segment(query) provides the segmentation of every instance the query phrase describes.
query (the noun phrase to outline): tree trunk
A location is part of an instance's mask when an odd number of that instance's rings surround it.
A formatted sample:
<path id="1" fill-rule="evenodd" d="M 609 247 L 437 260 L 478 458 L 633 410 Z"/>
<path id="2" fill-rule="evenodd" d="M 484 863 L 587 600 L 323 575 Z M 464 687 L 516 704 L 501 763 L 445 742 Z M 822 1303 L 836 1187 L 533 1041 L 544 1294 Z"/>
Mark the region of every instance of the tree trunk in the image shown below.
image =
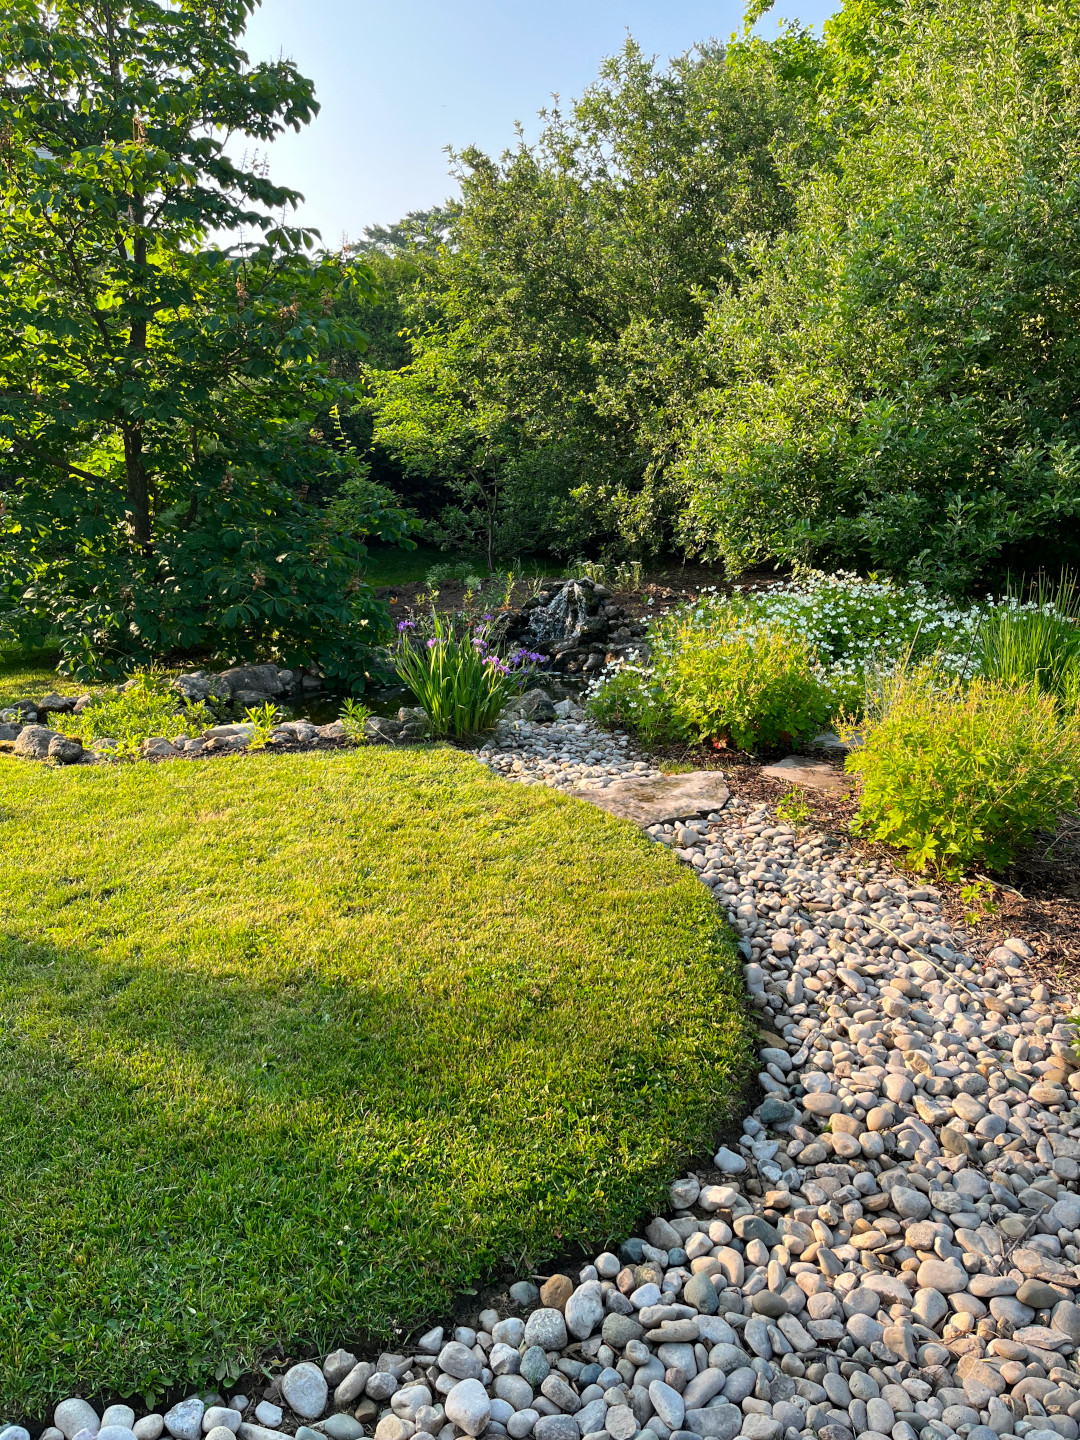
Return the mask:
<path id="1" fill-rule="evenodd" d="M 129 529 L 132 539 L 147 556 L 152 552 L 152 528 L 150 510 L 150 488 L 144 461 L 142 422 L 125 420 L 123 426 L 126 478 L 126 505 Z M 128 343 L 129 362 L 134 366 L 147 349 L 147 322 L 143 316 L 135 315 L 131 321 Z M 133 247 L 133 261 L 138 270 L 146 271 L 146 237 L 137 231 Z M 143 218 L 143 199 L 137 194 L 131 207 L 135 223 L 141 225 Z M 141 294 L 129 297 L 129 303 L 143 305 Z"/>
<path id="2" fill-rule="evenodd" d="M 136 423 L 125 423 L 123 429 L 126 476 L 126 506 L 129 529 L 133 541 L 148 555 L 152 549 L 152 533 L 149 503 L 149 483 L 143 459 L 143 441 L 141 424 Z"/>

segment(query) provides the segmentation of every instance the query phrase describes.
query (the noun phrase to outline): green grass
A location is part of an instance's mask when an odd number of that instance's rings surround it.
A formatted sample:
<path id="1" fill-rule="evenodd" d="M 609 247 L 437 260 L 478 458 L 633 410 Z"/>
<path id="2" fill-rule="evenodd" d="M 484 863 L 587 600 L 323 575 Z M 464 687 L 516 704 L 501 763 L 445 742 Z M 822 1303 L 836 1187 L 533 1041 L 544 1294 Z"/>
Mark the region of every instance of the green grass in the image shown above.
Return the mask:
<path id="1" fill-rule="evenodd" d="M 495 1271 L 522 1272 L 579 1241 L 595 1245 L 627 1233 L 692 1151 L 705 1145 L 734 1110 L 752 1052 L 736 953 L 703 886 L 633 827 L 563 795 L 506 785 L 454 749 L 372 750 L 63 771 L 0 757 L 0 1391 L 6 1412 L 38 1413 L 66 1393 L 152 1394 L 247 1369 L 266 1345 L 314 1351 L 439 1314 L 456 1292 Z"/>
<path id="2" fill-rule="evenodd" d="M 59 659 L 59 652 L 53 649 L 32 650 L 13 646 L 0 646 L 0 709 L 20 698 L 39 699 L 51 691 L 63 694 L 82 694 L 89 688 L 56 674 L 55 667 Z"/>

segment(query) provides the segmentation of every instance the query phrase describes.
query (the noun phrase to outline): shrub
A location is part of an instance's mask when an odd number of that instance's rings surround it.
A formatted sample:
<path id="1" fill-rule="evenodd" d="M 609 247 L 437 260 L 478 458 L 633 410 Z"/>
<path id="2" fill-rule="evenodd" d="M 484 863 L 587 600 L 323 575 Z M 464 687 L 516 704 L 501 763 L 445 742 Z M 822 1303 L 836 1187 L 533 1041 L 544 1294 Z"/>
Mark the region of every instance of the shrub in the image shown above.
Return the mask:
<path id="1" fill-rule="evenodd" d="M 686 732 L 674 715 L 663 684 L 650 672 L 637 667 L 626 666 L 605 678 L 590 696 L 587 707 L 590 713 L 600 724 L 608 727 L 619 726 L 636 733 L 645 745 L 657 745 L 686 738 Z"/>
<path id="2" fill-rule="evenodd" d="M 434 736 L 465 739 L 491 729 L 510 697 L 519 690 L 531 664 L 545 657 L 521 650 L 502 658 L 494 647 L 494 635 L 489 625 L 438 616 L 433 610 L 428 624 L 420 632 L 411 620 L 398 623 L 399 639 L 395 659 L 398 674 L 425 712 Z"/>
<path id="3" fill-rule="evenodd" d="M 369 707 L 353 697 L 348 697 L 344 703 L 339 718 L 347 736 L 354 741 L 363 741 L 366 737 L 366 725 L 372 713 Z"/>
<path id="4" fill-rule="evenodd" d="M 215 723 L 214 717 L 203 703 L 183 704 L 164 675 L 154 670 L 145 670 L 137 673 L 124 689 L 114 694 L 95 697 L 81 713 L 56 716 L 54 723 L 59 732 L 80 737 L 88 744 L 109 737 L 117 742 L 112 753 L 119 755 L 137 754 L 143 741 L 152 737 L 163 737 L 172 741 L 181 735 L 201 732 Z"/>
<path id="5" fill-rule="evenodd" d="M 1035 830 L 1051 825 L 1076 802 L 1080 783 L 1080 717 L 1034 687 L 1013 688 L 999 680 L 979 677 L 966 686 L 943 675 L 938 667 L 928 664 L 890 676 L 874 699 L 861 726 L 862 745 L 847 759 L 847 769 L 861 779 L 860 809 L 853 828 L 875 841 L 884 841 L 906 850 L 912 866 L 954 877 L 976 863 L 998 869 L 1009 863 Z"/>
<path id="6" fill-rule="evenodd" d="M 821 678 L 816 651 L 802 638 L 774 625 L 743 626 L 736 615 L 718 613 L 708 628 L 689 623 L 676 633 L 673 646 L 657 666 L 657 678 L 671 696 L 671 706 L 678 721 L 699 740 L 728 738 L 742 749 L 766 749 L 808 738 L 822 727 L 831 712 L 830 696 Z"/>

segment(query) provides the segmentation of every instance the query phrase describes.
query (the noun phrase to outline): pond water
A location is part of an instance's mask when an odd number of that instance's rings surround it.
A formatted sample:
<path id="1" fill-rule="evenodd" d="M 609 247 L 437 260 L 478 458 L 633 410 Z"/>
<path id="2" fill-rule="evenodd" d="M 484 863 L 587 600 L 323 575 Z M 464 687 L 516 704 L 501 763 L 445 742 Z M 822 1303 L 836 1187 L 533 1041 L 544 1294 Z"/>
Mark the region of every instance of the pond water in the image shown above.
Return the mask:
<path id="1" fill-rule="evenodd" d="M 316 725 L 328 724 L 338 719 L 346 697 L 342 692 L 320 692 L 313 695 L 296 699 L 293 703 L 279 702 L 280 707 L 290 720 L 305 719 Z M 368 689 L 360 699 L 376 716 L 395 716 L 402 706 L 411 706 L 415 703 L 410 691 L 405 687 L 397 684 Z"/>

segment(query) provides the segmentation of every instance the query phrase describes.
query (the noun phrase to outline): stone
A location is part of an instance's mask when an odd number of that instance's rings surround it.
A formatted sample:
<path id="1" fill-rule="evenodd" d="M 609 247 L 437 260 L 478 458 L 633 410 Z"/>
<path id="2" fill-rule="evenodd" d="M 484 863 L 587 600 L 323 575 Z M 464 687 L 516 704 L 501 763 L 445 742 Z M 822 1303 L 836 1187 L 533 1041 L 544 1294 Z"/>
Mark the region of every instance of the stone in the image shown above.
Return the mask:
<path id="1" fill-rule="evenodd" d="M 587 1339 L 602 1324 L 605 1313 L 600 1281 L 587 1281 L 577 1288 L 566 1302 L 564 1312 L 565 1324 L 569 1334 L 580 1340 Z"/>
<path id="2" fill-rule="evenodd" d="M 714 1162 L 718 1169 L 728 1174 L 742 1174 L 747 1168 L 747 1162 L 745 1158 L 725 1146 L 721 1146 L 714 1157 Z"/>
<path id="3" fill-rule="evenodd" d="M 468 1379 L 479 1379 L 484 1367 L 482 1363 L 469 1347 L 455 1340 L 445 1344 L 439 1353 L 438 1362 L 441 1369 L 447 1374 L 459 1380 Z"/>
<path id="4" fill-rule="evenodd" d="M 692 1433 L 707 1440 L 733 1440 L 740 1432 L 743 1419 L 742 1413 L 735 1405 L 722 1404 L 697 1410 L 687 1411 L 684 1418 L 684 1427 Z"/>
<path id="5" fill-rule="evenodd" d="M 1034 1310 L 1050 1308 L 1057 1305 L 1062 1298 L 1061 1293 L 1049 1284 L 1039 1279 L 1027 1278 L 1019 1287 L 1016 1293 L 1016 1300 Z"/>
<path id="6" fill-rule="evenodd" d="M 1051 1320 L 1051 1328 L 1065 1335 L 1075 1344 L 1080 1344 L 1080 1309 L 1075 1302 L 1068 1300 L 1062 1300 L 1053 1309 Z"/>
<path id="7" fill-rule="evenodd" d="M 616 1440 L 631 1440 L 638 1432 L 637 1420 L 632 1409 L 627 1405 L 615 1405 L 608 1409 L 605 1422 L 605 1431 Z"/>
<path id="8" fill-rule="evenodd" d="M 274 1429 L 280 1427 L 283 1417 L 283 1411 L 278 1405 L 264 1399 L 255 1406 L 255 1417 L 261 1425 Z"/>
<path id="9" fill-rule="evenodd" d="M 669 1429 L 676 1430 L 682 1427 L 685 1410 L 685 1405 L 681 1394 L 663 1381 L 652 1381 L 648 1388 L 649 1397 L 659 1418 Z"/>
<path id="10" fill-rule="evenodd" d="M 337 1349 L 325 1357 L 322 1366 L 322 1372 L 328 1386 L 333 1389 L 346 1377 L 357 1363 L 357 1356 L 343 1349 Z"/>
<path id="11" fill-rule="evenodd" d="M 783 1425 L 771 1416 L 751 1412 L 745 1415 L 741 1425 L 740 1434 L 748 1440 L 779 1440 L 783 1433 Z"/>
<path id="12" fill-rule="evenodd" d="M 354 1403 L 363 1394 L 370 1379 L 375 1372 L 373 1363 L 366 1361 L 360 1361 L 336 1388 L 334 1394 L 334 1405 L 343 1408 Z"/>
<path id="13" fill-rule="evenodd" d="M 130 1406 L 123 1404 L 115 1404 L 107 1407 L 101 1417 L 101 1429 L 110 1426 L 118 1426 L 130 1430 L 135 1424 L 135 1412 Z M 204 1429 L 209 1429 L 206 1425 L 204 1416 Z"/>
<path id="14" fill-rule="evenodd" d="M 165 737 L 155 736 L 143 740 L 140 746 L 140 754 L 144 759 L 161 760 L 176 758 L 182 751 Z"/>
<path id="15" fill-rule="evenodd" d="M 544 1347 L 534 1344 L 525 1350 L 521 1357 L 520 1364 L 520 1376 L 533 1388 L 539 1387 L 550 1371 L 550 1367 Z"/>
<path id="16" fill-rule="evenodd" d="M 683 1303 L 706 1315 L 716 1314 L 718 1307 L 717 1292 L 710 1279 L 705 1273 L 699 1273 L 692 1276 L 683 1286 Z"/>
<path id="17" fill-rule="evenodd" d="M 27 725 L 22 728 L 13 744 L 13 754 L 21 757 L 40 761 L 48 758 L 49 747 L 53 739 L 57 737 L 56 732 L 41 725 Z M 73 1440 L 70 1435 L 66 1440 Z"/>
<path id="18" fill-rule="evenodd" d="M 328 1384 L 320 1368 L 311 1362 L 302 1362 L 288 1369 L 281 1381 L 281 1392 L 286 1403 L 293 1412 L 303 1419 L 317 1419 L 325 1410 L 328 1398 Z"/>
<path id="19" fill-rule="evenodd" d="M 201 1424 L 204 1435 L 208 1433 L 215 1428 L 228 1428 L 234 1435 L 239 1428 L 240 1420 L 240 1413 L 230 1407 L 214 1405 L 208 1408 L 204 1413 Z M 132 1426 L 135 1419 L 132 1414 Z M 111 1409 L 120 1407 L 109 1407 Z"/>
<path id="20" fill-rule="evenodd" d="M 523 1339 L 526 1347 L 539 1346 L 545 1351 L 560 1350 L 567 1345 L 567 1331 L 563 1314 L 557 1308 L 545 1307 L 533 1311 L 527 1318 Z"/>
<path id="21" fill-rule="evenodd" d="M 622 1350 L 631 1340 L 640 1340 L 644 1333 L 644 1328 L 638 1321 L 630 1317 L 609 1312 L 603 1323 L 602 1334 L 604 1342 L 616 1350 Z M 524 1359 L 522 1373 L 524 1372 Z"/>
<path id="22" fill-rule="evenodd" d="M 903 1218 L 921 1220 L 928 1217 L 932 1208 L 929 1197 L 918 1191 L 895 1185 L 891 1190 L 892 1208 Z"/>
<path id="23" fill-rule="evenodd" d="M 531 1407 L 534 1397 L 533 1388 L 525 1378 L 519 1374 L 504 1374 L 495 1377 L 493 1388 L 497 1397 L 507 1402 L 517 1411 L 524 1410 Z"/>
<path id="24" fill-rule="evenodd" d="M 203 1401 L 196 1395 L 179 1402 L 164 1414 L 164 1427 L 177 1440 L 197 1440 L 201 1433 L 201 1421 L 206 1408 Z"/>
<path id="25" fill-rule="evenodd" d="M 603 790 L 584 790 L 576 792 L 579 797 L 621 818 L 631 820 L 643 827 L 670 822 L 680 818 L 722 809 L 731 794 L 718 771 L 701 771 L 651 780 L 629 780 L 614 783 Z"/>
<path id="26" fill-rule="evenodd" d="M 920 1288 L 932 1288 L 945 1296 L 966 1290 L 968 1282 L 967 1271 L 955 1260 L 924 1260 L 917 1271 L 917 1278 Z"/>
<path id="27" fill-rule="evenodd" d="M 761 775 L 790 784 L 794 783 L 832 794 L 846 794 L 850 784 L 842 772 L 826 762 L 803 756 L 791 755 L 774 764 L 762 767 Z"/>
<path id="28" fill-rule="evenodd" d="M 236 1432 L 227 1426 L 221 1425 L 210 1428 L 209 1432 L 204 1432 L 204 1440 L 235 1440 Z M 105 1440 L 121 1440 L 121 1437 L 134 1437 L 134 1431 L 125 1431 L 116 1426 L 116 1436 L 107 1436 Z M 104 1427 L 100 1434 L 105 1434 Z"/>
<path id="29" fill-rule="evenodd" d="M 364 1433 L 364 1426 L 352 1416 L 344 1413 L 336 1413 L 328 1416 L 322 1426 L 323 1432 L 332 1440 L 360 1440 Z"/>
<path id="30" fill-rule="evenodd" d="M 697 1200 L 701 1189 L 699 1181 L 693 1176 L 689 1176 L 683 1179 L 673 1182 L 669 1191 L 669 1198 L 674 1209 L 689 1209 Z"/>
<path id="31" fill-rule="evenodd" d="M 458 1426 L 470 1436 L 479 1436 L 487 1426 L 491 1411 L 491 1402 L 485 1389 L 478 1379 L 468 1378 L 459 1381 L 445 1397 L 444 1406 L 447 1419 Z"/>
<path id="32" fill-rule="evenodd" d="M 154 1412 L 136 1420 L 131 1428 L 138 1440 L 159 1440 L 164 1430 L 164 1419 L 160 1413 Z M 39 1440 L 46 1440 L 43 1435 Z"/>
<path id="33" fill-rule="evenodd" d="M 575 1418 L 569 1415 L 559 1414 L 557 1415 L 542 1415 L 535 1425 L 532 1432 L 537 1440 L 579 1440 L 581 1433 Z"/>
<path id="34" fill-rule="evenodd" d="M 102 1425 L 98 1433 L 98 1440 L 135 1440 L 134 1433 L 131 1427 L 113 1424 L 108 1426 Z M 233 1440 L 233 1431 L 229 1430 L 225 1432 L 229 1440 Z M 9 1437 L 9 1440 L 15 1440 L 15 1437 Z"/>
<path id="35" fill-rule="evenodd" d="M 574 1289 L 573 1282 L 566 1276 L 562 1274 L 555 1274 L 548 1279 L 540 1286 L 540 1297 L 541 1305 L 562 1312 L 566 1303 Z"/>
<path id="36" fill-rule="evenodd" d="M 493 1340 L 497 1343 L 508 1345 L 516 1349 L 523 1342 L 525 1327 L 524 1323 L 519 1317 L 510 1317 L 496 1323 L 491 1330 Z"/>

